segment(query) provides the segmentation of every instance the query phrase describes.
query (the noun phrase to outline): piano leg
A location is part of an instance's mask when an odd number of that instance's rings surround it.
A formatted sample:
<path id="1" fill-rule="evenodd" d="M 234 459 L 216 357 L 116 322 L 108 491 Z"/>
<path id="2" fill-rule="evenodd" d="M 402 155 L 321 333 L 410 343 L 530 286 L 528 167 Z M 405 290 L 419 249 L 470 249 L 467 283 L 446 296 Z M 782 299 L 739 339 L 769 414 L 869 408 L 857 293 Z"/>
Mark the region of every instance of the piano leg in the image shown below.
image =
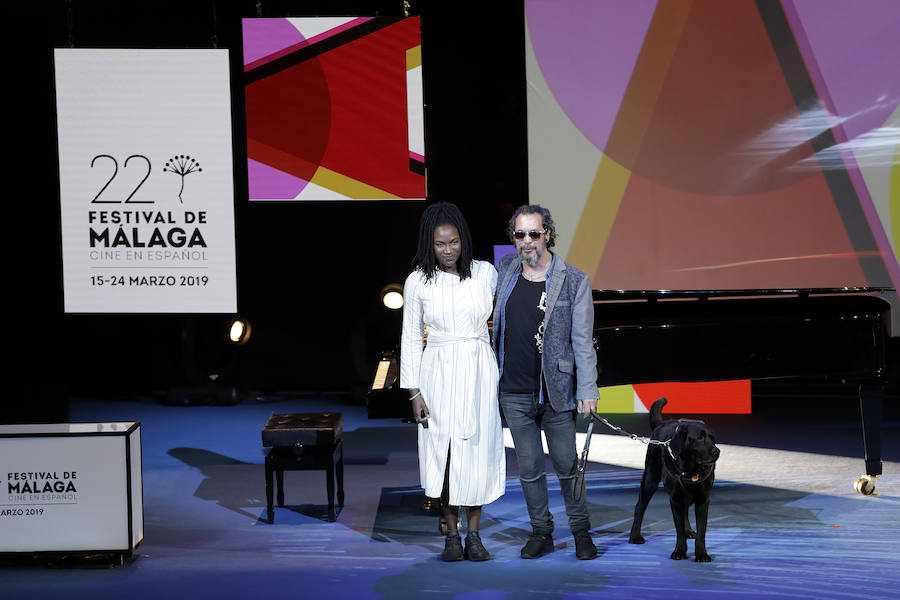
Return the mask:
<path id="1" fill-rule="evenodd" d="M 865 456 L 866 475 L 857 480 L 855 484 L 856 491 L 865 495 L 871 495 L 875 488 L 875 478 L 882 474 L 881 447 L 881 432 L 882 428 L 884 387 L 883 383 L 868 383 L 860 385 L 859 390 L 861 419 L 862 421 Z"/>

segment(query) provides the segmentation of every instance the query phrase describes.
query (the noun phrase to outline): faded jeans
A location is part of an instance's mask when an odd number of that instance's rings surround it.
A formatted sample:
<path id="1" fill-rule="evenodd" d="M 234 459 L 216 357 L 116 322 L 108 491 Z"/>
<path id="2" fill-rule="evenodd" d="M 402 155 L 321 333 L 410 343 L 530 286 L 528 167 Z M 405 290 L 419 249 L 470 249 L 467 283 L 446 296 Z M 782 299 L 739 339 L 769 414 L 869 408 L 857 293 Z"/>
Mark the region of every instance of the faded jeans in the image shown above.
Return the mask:
<path id="1" fill-rule="evenodd" d="M 532 527 L 535 534 L 551 534 L 554 528 L 552 516 L 549 510 L 548 490 L 545 469 L 545 461 L 541 438 L 541 428 L 545 433 L 551 460 L 558 477 L 572 533 L 591 529 L 585 496 L 583 489 L 577 502 L 574 497 L 577 463 L 577 455 L 575 445 L 575 432 L 576 410 L 556 412 L 549 403 L 539 404 L 537 394 L 519 394 L 501 393 L 499 399 L 500 405 L 512 435 L 518 460 L 519 475 Z"/>

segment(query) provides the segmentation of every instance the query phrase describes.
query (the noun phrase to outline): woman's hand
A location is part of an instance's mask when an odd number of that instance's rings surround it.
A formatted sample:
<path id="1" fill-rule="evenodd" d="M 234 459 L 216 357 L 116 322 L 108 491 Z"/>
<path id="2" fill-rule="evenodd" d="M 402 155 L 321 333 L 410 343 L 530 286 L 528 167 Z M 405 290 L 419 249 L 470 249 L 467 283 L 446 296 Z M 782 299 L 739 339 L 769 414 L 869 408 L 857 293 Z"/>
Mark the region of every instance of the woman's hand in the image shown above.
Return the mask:
<path id="1" fill-rule="evenodd" d="M 411 398 L 412 411 L 415 422 L 422 425 L 427 428 L 428 424 L 429 413 L 428 408 L 422 395 L 419 390 L 411 390 L 412 395 Z"/>

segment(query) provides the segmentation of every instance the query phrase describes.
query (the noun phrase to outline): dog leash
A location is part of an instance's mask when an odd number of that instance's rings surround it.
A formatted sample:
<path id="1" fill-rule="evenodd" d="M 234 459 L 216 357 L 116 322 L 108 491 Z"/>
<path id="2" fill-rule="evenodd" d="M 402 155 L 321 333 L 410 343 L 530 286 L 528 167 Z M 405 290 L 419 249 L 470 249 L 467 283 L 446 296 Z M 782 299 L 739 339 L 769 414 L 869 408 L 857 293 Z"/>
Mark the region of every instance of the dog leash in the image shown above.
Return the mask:
<path id="1" fill-rule="evenodd" d="M 636 434 L 630 433 L 619 427 L 614 425 L 604 418 L 594 413 L 590 413 L 590 419 L 592 420 L 591 425 L 595 419 L 600 421 L 608 427 L 616 432 L 629 437 L 633 440 L 638 441 L 647 445 L 652 444 L 670 447 L 671 439 L 663 441 L 651 439 L 643 436 L 639 436 Z M 669 449 L 671 455 L 671 450 L 669 447 Z"/>
<path id="2" fill-rule="evenodd" d="M 671 439 L 663 441 L 655 440 L 628 432 L 605 419 L 592 411 L 589 415 L 590 420 L 586 434 L 585 445 L 580 456 L 576 472 L 575 491 L 575 498 L 578 499 L 583 486 L 579 484 L 583 483 L 594 423 L 598 420 L 616 432 L 648 445 L 653 444 L 664 446 L 674 460 L 675 458 L 670 448 Z"/>
<path id="3" fill-rule="evenodd" d="M 573 498 L 577 501 L 579 501 L 585 489 L 584 478 L 587 461 L 594 423 L 593 417 L 589 423 L 587 428 L 585 444 L 579 459 L 576 471 L 575 484 L 573 494 Z M 595 413 L 590 413 L 592 418 Z"/>
<path id="4" fill-rule="evenodd" d="M 663 446 L 670 457 L 675 464 L 679 466 L 679 462 L 671 448 L 671 442 L 673 438 L 664 441 L 656 440 L 628 432 L 621 428 L 614 425 L 602 417 L 591 412 L 591 419 L 596 418 L 615 431 L 632 439 L 648 445 L 653 444 Z M 689 479 L 693 482 L 697 482 L 699 478 L 695 475 L 689 478 L 682 475 L 685 479 Z M 709 477 L 709 473 L 702 479 L 704 480 Z"/>
<path id="5" fill-rule="evenodd" d="M 611 423 L 604 418 L 592 412 L 589 416 L 590 420 L 586 434 L 585 445 L 579 459 L 576 472 L 574 495 L 575 500 L 579 500 L 584 488 L 584 478 L 594 422 L 599 421 L 614 431 L 631 439 L 649 445 L 657 445 L 664 446 L 671 459 L 678 465 L 678 461 L 671 448 L 672 438 L 662 441 L 631 433 Z M 682 471 L 681 478 L 695 483 L 705 481 L 712 474 L 712 466 L 702 478 L 695 474 L 689 478 Z"/>
<path id="6" fill-rule="evenodd" d="M 597 418 L 613 429 L 636 440 L 640 441 L 646 444 L 654 444 L 664 446 L 669 456 L 677 468 L 681 466 L 677 458 L 671 448 L 671 442 L 674 437 L 664 441 L 655 440 L 629 433 L 613 425 L 601 417 L 597 416 Z M 676 469 L 680 472 L 680 479 L 694 483 L 702 482 L 709 478 L 713 471 L 712 465 L 702 479 L 697 473 L 689 476 L 680 468 Z M 680 426 L 681 419 L 679 420 L 679 425 L 676 426 L 676 435 Z"/>
<path id="7" fill-rule="evenodd" d="M 629 437 L 633 440 L 641 442 L 648 445 L 652 444 L 664 446 L 674 461 L 675 458 L 670 445 L 671 439 L 663 441 L 656 440 L 630 433 L 619 427 L 614 425 L 604 418 L 592 412 L 589 416 L 590 421 L 587 430 L 585 444 L 578 461 L 575 479 L 575 484 L 573 495 L 576 501 L 580 499 L 585 487 L 584 482 L 585 473 L 592 433 L 595 421 L 599 421 L 618 433 Z"/>

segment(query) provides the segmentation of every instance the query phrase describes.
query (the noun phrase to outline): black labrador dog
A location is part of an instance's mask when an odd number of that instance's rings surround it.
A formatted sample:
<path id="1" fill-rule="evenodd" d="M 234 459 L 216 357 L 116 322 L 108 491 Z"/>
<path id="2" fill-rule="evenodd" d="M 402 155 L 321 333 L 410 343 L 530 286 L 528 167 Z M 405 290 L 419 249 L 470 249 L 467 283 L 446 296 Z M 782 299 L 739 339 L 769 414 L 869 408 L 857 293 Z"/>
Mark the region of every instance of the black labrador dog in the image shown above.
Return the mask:
<path id="1" fill-rule="evenodd" d="M 658 398 L 650 409 L 651 440 L 669 443 L 648 445 L 639 498 L 635 508 L 629 543 L 642 545 L 645 541 L 641 534 L 641 526 L 645 511 L 661 480 L 669 494 L 677 537 L 676 546 L 669 558 L 682 560 L 687 558 L 687 538 L 695 538 L 695 560 L 700 563 L 713 561 L 706 549 L 705 539 L 711 490 L 714 482 L 715 465 L 720 453 L 715 444 L 715 435 L 702 421 L 685 419 L 662 421 L 662 409 L 668 401 L 664 398 Z M 696 533 L 691 529 L 687 511 L 692 503 L 695 507 Z"/>

